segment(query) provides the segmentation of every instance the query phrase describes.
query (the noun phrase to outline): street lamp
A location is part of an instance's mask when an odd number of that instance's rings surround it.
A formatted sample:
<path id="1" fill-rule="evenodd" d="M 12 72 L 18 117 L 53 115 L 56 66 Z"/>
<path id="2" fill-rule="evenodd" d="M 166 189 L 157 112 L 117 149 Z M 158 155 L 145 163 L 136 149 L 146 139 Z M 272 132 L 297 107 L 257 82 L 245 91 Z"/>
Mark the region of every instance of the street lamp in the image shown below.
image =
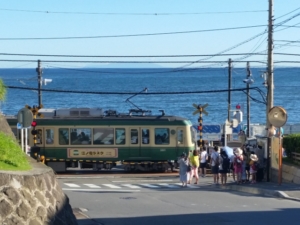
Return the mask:
<path id="1" fill-rule="evenodd" d="M 250 84 L 253 84 L 254 82 L 250 69 L 250 65 L 248 61 L 247 63 L 247 75 L 246 79 L 243 80 L 244 83 L 246 83 L 247 91 L 247 138 L 251 137 L 250 136 Z"/>

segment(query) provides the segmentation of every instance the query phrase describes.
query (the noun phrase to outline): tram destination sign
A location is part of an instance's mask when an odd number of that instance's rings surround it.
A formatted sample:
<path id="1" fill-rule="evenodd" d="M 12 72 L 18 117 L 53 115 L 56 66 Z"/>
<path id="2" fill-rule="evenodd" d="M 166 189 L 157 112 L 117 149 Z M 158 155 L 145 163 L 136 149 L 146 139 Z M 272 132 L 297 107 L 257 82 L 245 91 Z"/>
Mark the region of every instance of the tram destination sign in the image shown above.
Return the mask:
<path id="1" fill-rule="evenodd" d="M 101 149 L 89 148 L 78 149 L 76 148 L 68 148 L 68 157 L 71 158 L 118 158 L 118 149 L 116 148 L 105 148 Z"/>

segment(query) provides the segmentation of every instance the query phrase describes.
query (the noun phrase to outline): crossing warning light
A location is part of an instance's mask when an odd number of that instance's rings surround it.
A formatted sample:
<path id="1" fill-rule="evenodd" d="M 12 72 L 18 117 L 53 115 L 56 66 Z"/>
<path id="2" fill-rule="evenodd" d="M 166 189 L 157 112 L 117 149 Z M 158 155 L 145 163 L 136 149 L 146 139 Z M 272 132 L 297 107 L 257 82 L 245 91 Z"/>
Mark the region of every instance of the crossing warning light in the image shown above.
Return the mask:
<path id="1" fill-rule="evenodd" d="M 241 107 L 238 103 L 236 106 L 236 109 L 240 110 L 241 108 Z"/>
<path id="2" fill-rule="evenodd" d="M 31 132 L 32 135 L 37 135 L 37 129 L 36 131 L 37 122 L 35 121 L 34 120 L 31 124 L 31 125 L 33 128 L 33 130 Z"/>

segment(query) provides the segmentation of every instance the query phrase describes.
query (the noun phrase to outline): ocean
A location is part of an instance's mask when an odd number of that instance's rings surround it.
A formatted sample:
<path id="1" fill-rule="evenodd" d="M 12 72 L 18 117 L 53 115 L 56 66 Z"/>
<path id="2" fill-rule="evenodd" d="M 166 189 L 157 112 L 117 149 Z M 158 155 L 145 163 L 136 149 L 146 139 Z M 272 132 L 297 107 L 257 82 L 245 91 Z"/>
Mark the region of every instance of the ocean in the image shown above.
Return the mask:
<path id="1" fill-rule="evenodd" d="M 196 124 L 199 114 L 193 115 L 195 109 L 192 104 L 209 104 L 205 109 L 209 115 L 203 115 L 203 124 L 223 124 L 227 118 L 228 108 L 228 68 L 211 68 L 179 70 L 169 68 L 145 69 L 118 69 L 74 68 L 62 69 L 44 68 L 42 78 L 52 79 L 52 82 L 42 86 L 42 103 L 45 108 L 53 108 L 96 107 L 105 110 L 111 109 L 121 113 L 125 113 L 136 107 L 146 110 L 151 110 L 153 115 L 160 114 L 159 110 L 164 110 L 167 115 L 175 115 L 187 118 Z M 294 124 L 299 123 L 300 103 L 299 95 L 300 91 L 300 68 L 274 68 L 274 106 L 282 106 L 288 113 L 288 124 Z M 250 89 L 250 123 L 266 124 L 266 105 L 262 103 L 267 90 L 264 86 L 262 75 L 265 69 L 261 68 L 251 68 L 254 83 L 250 87 L 258 87 L 262 92 Z M 1 105 L 0 110 L 7 115 L 16 115 L 18 111 L 26 105 L 38 105 L 38 91 L 13 88 L 8 88 L 6 99 Z M 37 71 L 33 69 L 0 69 L 0 77 L 6 86 L 26 88 L 37 88 Z M 241 91 L 231 91 L 231 109 L 235 109 L 237 104 L 241 105 L 244 112 L 244 123 L 246 124 L 247 95 Z M 246 68 L 232 68 L 232 89 L 247 88 L 243 81 L 247 74 Z M 147 93 L 142 92 L 147 87 Z M 55 91 L 45 91 L 50 89 Z M 73 93 L 78 91 L 83 93 Z M 55 92 L 58 90 L 63 92 Z"/>

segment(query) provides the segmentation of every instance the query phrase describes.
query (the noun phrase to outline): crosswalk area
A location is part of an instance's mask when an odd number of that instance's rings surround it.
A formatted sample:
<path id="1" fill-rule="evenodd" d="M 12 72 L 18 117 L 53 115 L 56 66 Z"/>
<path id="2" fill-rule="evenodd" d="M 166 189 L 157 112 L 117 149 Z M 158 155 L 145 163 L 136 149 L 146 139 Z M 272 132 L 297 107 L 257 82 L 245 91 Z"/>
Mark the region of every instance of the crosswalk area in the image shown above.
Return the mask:
<path id="1" fill-rule="evenodd" d="M 87 183 L 85 184 L 65 183 L 63 183 L 63 190 L 66 189 L 78 189 L 82 188 L 87 189 L 85 188 L 92 189 L 101 189 L 105 188 L 112 189 L 125 189 L 123 188 L 130 189 L 141 189 L 145 188 L 152 189 L 178 189 L 182 188 L 181 183 L 166 183 L 148 184 L 144 183 L 138 184 L 92 184 Z M 199 185 L 191 184 L 184 188 L 200 188 L 200 186 Z"/>

